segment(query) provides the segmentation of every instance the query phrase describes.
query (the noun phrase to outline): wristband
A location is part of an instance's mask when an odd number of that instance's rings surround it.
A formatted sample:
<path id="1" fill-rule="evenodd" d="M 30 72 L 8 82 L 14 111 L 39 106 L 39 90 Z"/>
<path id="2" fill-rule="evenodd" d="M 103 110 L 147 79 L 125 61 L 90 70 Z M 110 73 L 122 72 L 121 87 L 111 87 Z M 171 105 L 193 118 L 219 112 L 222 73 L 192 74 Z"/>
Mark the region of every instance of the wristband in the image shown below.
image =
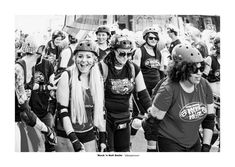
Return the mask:
<path id="1" fill-rule="evenodd" d="M 102 143 L 106 144 L 106 140 L 107 136 L 106 132 L 99 132 L 99 139 L 100 145 Z"/>
<path id="2" fill-rule="evenodd" d="M 205 144 L 203 144 L 201 150 L 201 152 L 210 152 L 211 145 Z"/>
<path id="3" fill-rule="evenodd" d="M 70 140 L 73 146 L 75 152 L 79 152 L 82 148 L 82 145 L 74 132 L 71 132 L 68 136 L 68 137 Z"/>

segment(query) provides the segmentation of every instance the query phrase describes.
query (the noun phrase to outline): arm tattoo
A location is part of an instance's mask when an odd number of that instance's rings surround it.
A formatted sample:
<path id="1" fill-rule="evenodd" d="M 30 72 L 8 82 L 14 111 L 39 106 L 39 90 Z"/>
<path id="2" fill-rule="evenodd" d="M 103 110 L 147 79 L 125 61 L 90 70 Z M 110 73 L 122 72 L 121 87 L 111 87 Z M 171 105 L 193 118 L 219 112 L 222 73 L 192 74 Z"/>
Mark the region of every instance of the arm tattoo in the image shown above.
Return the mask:
<path id="1" fill-rule="evenodd" d="M 27 97 L 24 86 L 24 72 L 21 66 L 17 65 L 15 67 L 15 90 L 17 97 L 19 103 L 22 104 L 27 100 Z"/>

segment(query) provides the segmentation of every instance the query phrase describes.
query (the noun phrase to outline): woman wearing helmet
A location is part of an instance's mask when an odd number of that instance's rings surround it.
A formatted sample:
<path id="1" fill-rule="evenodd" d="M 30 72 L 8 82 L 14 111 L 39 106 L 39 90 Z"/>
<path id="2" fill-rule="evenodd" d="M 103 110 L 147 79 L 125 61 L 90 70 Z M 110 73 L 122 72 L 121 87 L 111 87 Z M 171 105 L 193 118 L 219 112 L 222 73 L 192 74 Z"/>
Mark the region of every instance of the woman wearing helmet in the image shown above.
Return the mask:
<path id="1" fill-rule="evenodd" d="M 99 61 L 104 59 L 104 57 L 108 54 L 110 50 L 109 45 L 109 40 L 111 36 L 111 32 L 109 28 L 107 26 L 103 25 L 102 25 L 98 27 L 95 33 L 96 33 L 98 47 L 99 47 L 98 55 L 99 55 L 98 59 Z"/>
<path id="2" fill-rule="evenodd" d="M 102 77 L 97 64 L 97 49 L 96 44 L 89 40 L 81 40 L 78 44 L 74 52 L 75 58 L 75 64 L 62 73 L 61 77 L 58 83 L 56 98 L 57 98 L 58 106 L 57 108 L 58 112 L 56 122 L 56 130 L 58 138 L 58 144 L 56 147 L 56 151 L 64 151 L 68 152 L 73 151 L 77 152 L 81 151 L 94 152 L 96 151 L 96 143 L 94 129 L 95 125 L 99 130 L 99 137 L 103 150 L 106 145 L 105 144 L 106 135 L 105 131 L 104 108 L 104 89 Z"/>
<path id="3" fill-rule="evenodd" d="M 62 42 L 65 38 L 65 34 L 61 31 L 59 30 L 55 30 L 57 31 L 54 31 L 52 35 L 52 39 L 47 43 L 45 52 L 46 54 L 46 56 L 53 65 L 55 69 L 56 72 L 57 61 L 62 50 Z"/>
<path id="4" fill-rule="evenodd" d="M 161 85 L 153 101 L 152 110 L 149 114 L 148 119 L 143 122 L 143 125 L 150 125 L 155 128 L 154 135 L 158 136 L 158 144 L 160 152 L 199 152 L 201 151 L 206 152 L 210 150 L 210 144 L 214 127 L 214 119 L 213 98 L 212 91 L 207 81 L 202 77 L 202 73 L 204 70 L 205 64 L 201 54 L 198 50 L 190 45 L 180 44 L 175 46 L 172 52 L 173 61 L 169 64 L 168 77 Z M 202 148 L 201 145 L 199 135 L 199 126 L 202 124 L 203 132 Z"/>
<path id="5" fill-rule="evenodd" d="M 170 44 L 169 51 L 171 54 L 173 49 L 178 43 L 179 45 L 181 42 L 178 37 L 178 30 L 175 26 L 171 25 L 170 24 L 167 28 L 167 33 L 171 39 L 172 40 Z"/>
<path id="6" fill-rule="evenodd" d="M 34 86 L 33 79 L 33 69 L 37 62 L 39 62 L 41 55 L 37 52 L 38 46 L 35 40 L 32 36 L 28 36 L 22 44 L 22 54 L 24 54 L 23 58 L 18 60 L 15 65 L 15 121 L 16 127 L 15 125 L 16 130 L 15 139 L 15 151 L 27 152 L 32 151 L 36 151 L 34 152 L 40 151 L 40 142 L 43 142 L 41 136 L 37 131 L 42 132 L 45 136 L 46 141 L 52 145 L 56 145 L 56 138 L 52 129 L 43 123 L 35 114 L 31 109 L 29 105 L 29 101 L 31 96 L 31 92 Z"/>
<path id="7" fill-rule="evenodd" d="M 141 102 L 145 109 L 149 111 L 151 104 L 151 100 L 146 88 L 143 78 L 142 73 L 137 65 L 133 64 L 130 60 L 132 55 L 133 47 L 133 42 L 130 41 L 127 36 L 116 34 L 112 37 L 111 44 L 112 50 L 105 58 L 101 63 L 105 82 L 105 105 L 107 112 L 107 122 L 106 127 L 108 135 L 108 151 L 122 152 L 126 152 L 130 151 L 130 119 L 129 102 L 131 95 L 134 90 L 136 91 Z"/>
<path id="8" fill-rule="evenodd" d="M 157 47 L 157 44 L 159 40 L 158 31 L 154 28 L 151 27 L 144 30 L 143 35 L 145 42 L 139 49 L 137 49 L 135 53 L 133 62 L 138 65 L 141 69 L 147 89 L 151 97 L 152 91 L 152 90 L 154 87 L 159 81 L 161 77 L 160 75 L 161 73 L 160 69 L 161 65 L 161 59 L 162 57 L 160 52 Z"/>
<path id="9" fill-rule="evenodd" d="M 143 32 L 143 38 L 145 42 L 141 47 L 136 50 L 133 61 L 136 64 L 140 67 L 143 74 L 144 80 L 145 83 L 149 94 L 152 96 L 152 90 L 160 80 L 163 74 L 163 72 L 159 69 L 164 69 L 162 68 L 161 67 L 161 62 L 162 56 L 157 46 L 159 39 L 159 37 L 157 29 L 153 27 L 148 27 L 150 28 L 146 28 Z M 140 103 L 139 104 L 138 98 L 134 95 L 133 116 L 137 116 L 139 114 L 143 115 L 146 111 Z M 153 148 L 152 150 L 150 144 L 148 141 L 147 151 L 153 151 Z M 132 135 L 134 136 L 137 131 L 133 129 L 132 130 Z"/>
<path id="10" fill-rule="evenodd" d="M 72 35 L 69 34 L 68 36 L 69 44 L 67 45 L 63 48 L 62 49 L 60 55 L 58 59 L 58 64 L 56 72 L 56 79 L 59 79 L 63 71 L 65 71 L 65 69 L 73 65 L 74 63 L 74 58 L 73 53 L 77 45 L 78 40 Z"/>

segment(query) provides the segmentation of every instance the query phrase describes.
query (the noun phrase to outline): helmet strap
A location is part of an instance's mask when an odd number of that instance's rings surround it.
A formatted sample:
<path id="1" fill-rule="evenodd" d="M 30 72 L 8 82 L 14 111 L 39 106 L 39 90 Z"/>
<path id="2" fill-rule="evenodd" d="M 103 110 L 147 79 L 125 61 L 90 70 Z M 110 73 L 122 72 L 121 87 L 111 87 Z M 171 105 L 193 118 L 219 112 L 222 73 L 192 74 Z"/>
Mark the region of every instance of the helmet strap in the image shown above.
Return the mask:
<path id="1" fill-rule="evenodd" d="M 117 67 L 122 67 L 123 65 L 123 64 L 119 62 L 116 58 L 116 55 L 114 58 L 114 65 Z"/>
<path id="2" fill-rule="evenodd" d="M 154 48 L 155 46 L 150 45 L 147 39 L 146 42 L 146 43 L 149 47 Z"/>

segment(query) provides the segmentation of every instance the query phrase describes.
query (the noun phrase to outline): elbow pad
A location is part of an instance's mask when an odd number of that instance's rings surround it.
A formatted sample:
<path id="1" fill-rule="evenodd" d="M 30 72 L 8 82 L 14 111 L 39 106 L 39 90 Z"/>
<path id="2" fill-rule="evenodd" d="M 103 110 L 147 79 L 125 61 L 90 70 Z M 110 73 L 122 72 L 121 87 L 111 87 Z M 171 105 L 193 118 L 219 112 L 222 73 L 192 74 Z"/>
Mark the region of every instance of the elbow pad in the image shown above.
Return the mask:
<path id="1" fill-rule="evenodd" d="M 147 90 L 148 89 L 145 89 L 137 93 L 138 98 L 142 106 L 143 106 L 145 110 L 146 112 L 148 108 L 151 107 L 152 103 L 150 96 Z"/>
<path id="2" fill-rule="evenodd" d="M 62 123 L 62 119 L 67 116 L 69 117 L 69 116 L 68 112 L 61 112 L 62 109 L 68 109 L 68 107 L 64 106 L 59 103 L 57 103 L 58 116 Z"/>
<path id="3" fill-rule="evenodd" d="M 159 122 L 160 124 L 161 120 L 159 120 L 151 115 L 152 114 L 148 114 L 148 117 L 143 120 L 142 123 L 142 127 L 144 131 L 144 135 L 146 140 L 150 140 L 157 141 L 158 139 L 158 130 Z"/>
<path id="4" fill-rule="evenodd" d="M 205 129 L 211 129 L 213 131 L 214 130 L 215 120 L 215 115 L 213 114 L 208 114 L 205 118 L 202 123 L 202 128 Z"/>

